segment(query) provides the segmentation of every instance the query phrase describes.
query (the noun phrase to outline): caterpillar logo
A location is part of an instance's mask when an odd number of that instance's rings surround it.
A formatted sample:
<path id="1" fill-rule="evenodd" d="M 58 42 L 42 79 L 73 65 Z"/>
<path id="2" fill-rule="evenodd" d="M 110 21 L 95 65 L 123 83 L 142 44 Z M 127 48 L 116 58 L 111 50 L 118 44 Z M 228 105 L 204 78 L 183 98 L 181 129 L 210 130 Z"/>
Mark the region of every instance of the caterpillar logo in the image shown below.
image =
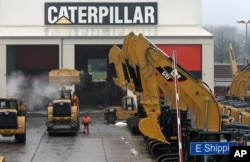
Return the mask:
<path id="1" fill-rule="evenodd" d="M 131 24 L 130 25 L 134 24 L 139 25 L 155 25 L 158 23 L 157 8 L 157 3 L 149 2 L 151 3 L 45 3 L 45 25 L 61 25 L 59 24 L 66 25 L 122 25 L 127 24 L 125 25 Z"/>
<path id="2" fill-rule="evenodd" d="M 173 80 L 173 68 L 169 66 L 165 66 L 164 68 L 160 67 L 156 67 L 157 72 L 163 76 L 167 81 L 172 82 Z M 177 78 L 179 82 L 181 82 L 187 80 L 187 79 L 184 75 L 179 72 L 178 73 Z"/>

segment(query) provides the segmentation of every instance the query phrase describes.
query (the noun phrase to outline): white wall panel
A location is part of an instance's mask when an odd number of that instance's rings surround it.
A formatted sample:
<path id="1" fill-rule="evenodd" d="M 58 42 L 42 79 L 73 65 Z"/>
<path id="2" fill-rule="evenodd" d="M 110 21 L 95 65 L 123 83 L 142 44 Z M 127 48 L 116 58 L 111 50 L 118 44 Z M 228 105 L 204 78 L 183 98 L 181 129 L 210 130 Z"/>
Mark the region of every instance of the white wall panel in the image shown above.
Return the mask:
<path id="1" fill-rule="evenodd" d="M 45 2 L 104 2 L 142 2 L 140 3 L 147 2 L 158 2 L 158 25 L 201 25 L 201 0 L 128 0 L 124 1 L 118 0 L 87 0 L 89 1 L 83 0 L 0 0 L 0 26 L 44 26 L 44 14 L 45 16 L 44 6 Z"/>
<path id="2" fill-rule="evenodd" d="M 0 97 L 6 97 L 6 47 L 5 45 L 1 45 L 0 43 L 0 59 L 1 57 L 0 62 Z"/>

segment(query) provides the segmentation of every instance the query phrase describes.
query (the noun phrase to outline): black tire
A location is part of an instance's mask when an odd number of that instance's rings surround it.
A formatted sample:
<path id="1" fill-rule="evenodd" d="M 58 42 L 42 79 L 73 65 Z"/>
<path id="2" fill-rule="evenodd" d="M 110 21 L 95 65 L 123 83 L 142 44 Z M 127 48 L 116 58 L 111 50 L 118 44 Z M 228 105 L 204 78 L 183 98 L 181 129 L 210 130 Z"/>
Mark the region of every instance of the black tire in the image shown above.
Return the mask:
<path id="1" fill-rule="evenodd" d="M 22 133 L 24 134 L 16 134 L 15 137 L 15 141 L 18 143 L 25 143 L 26 141 L 26 133 Z"/>
<path id="2" fill-rule="evenodd" d="M 51 136 L 55 136 L 55 133 L 49 132 L 48 131 L 48 135 Z"/>
<path id="3" fill-rule="evenodd" d="M 106 119 L 108 123 L 115 123 L 116 119 L 116 115 L 113 113 L 107 113 L 106 115 Z"/>
<path id="4" fill-rule="evenodd" d="M 25 129 L 24 127 L 24 133 L 20 134 L 15 134 L 15 142 L 20 143 L 25 143 L 26 141 L 26 117 L 24 123 L 25 127 L 24 125 Z"/>

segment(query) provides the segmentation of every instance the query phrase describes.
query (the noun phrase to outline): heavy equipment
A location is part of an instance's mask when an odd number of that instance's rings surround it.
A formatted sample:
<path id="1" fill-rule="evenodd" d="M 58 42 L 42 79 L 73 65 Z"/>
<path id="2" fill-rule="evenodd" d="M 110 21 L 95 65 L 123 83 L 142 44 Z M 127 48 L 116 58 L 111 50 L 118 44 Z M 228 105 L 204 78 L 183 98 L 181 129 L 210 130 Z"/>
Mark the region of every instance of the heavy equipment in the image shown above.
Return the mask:
<path id="1" fill-rule="evenodd" d="M 250 126 L 250 108 L 246 108 L 245 111 L 241 111 L 239 115 L 239 122 L 246 125 Z"/>
<path id="2" fill-rule="evenodd" d="M 236 60 L 233 49 L 232 44 L 233 43 L 229 43 L 229 47 L 228 45 L 229 51 L 229 55 L 231 67 L 232 78 L 235 77 L 235 76 L 238 71 L 238 69 Z"/>
<path id="3" fill-rule="evenodd" d="M 121 56 L 117 54 L 121 52 L 121 50 L 115 46 L 114 46 L 110 49 L 109 56 L 109 63 L 115 66 L 114 68 L 116 72 L 117 76 L 113 78 L 114 83 L 119 87 L 122 92 L 122 94 L 126 94 L 122 96 L 122 104 L 118 106 L 109 106 L 104 108 L 103 111 L 103 116 L 107 123 L 113 123 L 117 120 L 127 120 L 128 118 L 136 116 L 137 112 L 136 96 L 135 96 L 131 90 L 131 87 L 129 90 L 123 71 L 123 69 L 120 57 Z"/>
<path id="4" fill-rule="evenodd" d="M 241 100 L 243 101 L 248 99 L 250 95 L 249 87 L 250 85 L 249 81 L 250 73 L 250 64 L 247 65 L 242 68 L 244 69 L 238 70 L 236 59 L 234 53 L 233 48 L 231 43 L 230 42 L 228 47 L 229 51 L 229 56 L 231 67 L 232 76 L 232 80 L 231 84 L 229 88 L 229 93 L 228 91 L 229 96 L 227 98 L 234 100 Z"/>
<path id="5" fill-rule="evenodd" d="M 114 81 L 117 86 L 121 87 L 124 91 L 128 91 L 133 93 L 139 100 L 140 98 L 140 88 L 135 87 L 135 84 L 139 85 L 137 84 L 139 83 L 134 83 L 133 78 L 133 76 L 136 81 L 135 74 L 133 74 L 133 71 L 129 70 L 129 68 L 126 64 L 126 57 L 127 57 L 124 53 L 119 47 L 115 46 L 114 46 L 110 49 L 109 56 L 109 63 L 114 65 L 114 68 L 116 71 L 117 76 L 113 78 Z M 161 83 L 157 82 L 159 86 L 160 90 L 160 95 L 161 103 L 163 104 L 167 104 L 167 102 L 171 102 L 170 105 L 175 104 L 171 101 L 173 101 L 173 92 L 164 84 L 166 83 Z"/>
<path id="6" fill-rule="evenodd" d="M 0 156 L 0 162 L 5 162 L 5 157 L 4 156 Z"/>
<path id="7" fill-rule="evenodd" d="M 229 88 L 229 99 L 238 100 L 244 100 L 245 94 L 247 94 L 247 89 L 248 91 L 247 87 L 248 87 L 245 81 L 247 77 L 246 76 L 250 77 L 249 76 L 250 70 L 250 64 L 247 65 L 242 68 L 242 69 L 237 72 L 233 78 Z M 240 96 L 241 93 L 241 98 Z M 241 84 L 243 85 L 240 85 Z M 239 88 L 240 87 L 242 88 Z"/>
<path id="8" fill-rule="evenodd" d="M 57 69 L 49 71 L 49 80 L 50 84 L 54 84 L 58 89 L 58 93 L 49 105 L 47 109 L 47 121 L 46 123 L 48 135 L 52 135 L 56 133 L 68 133 L 76 135 L 79 129 L 80 124 L 79 119 L 79 103 L 73 104 L 71 98 L 71 94 L 73 90 L 73 85 L 79 84 L 80 82 L 79 73 L 80 72 L 74 69 L 62 68 L 61 69 Z"/>
<path id="9" fill-rule="evenodd" d="M 158 161 L 179 161 L 178 142 L 177 139 L 181 137 L 183 142 L 182 144 L 183 158 L 187 161 L 203 161 L 204 159 L 215 161 L 227 161 L 227 155 L 190 155 L 190 144 L 194 142 L 205 142 L 207 141 L 220 143 L 222 141 L 230 141 L 232 134 L 228 131 L 221 131 L 221 119 L 220 108 L 209 87 L 202 81 L 194 77 L 179 65 L 177 65 L 178 77 L 178 84 L 180 92 L 180 96 L 186 105 L 185 107 L 188 111 L 181 111 L 181 125 L 183 132 L 180 137 L 177 132 L 177 124 L 176 111 L 171 111 L 175 108 L 168 106 L 161 106 L 159 103 L 159 92 L 160 87 L 159 80 L 167 86 L 169 90 L 173 92 L 175 88 L 173 82 L 175 77 L 172 75 L 173 69 L 173 60 L 145 37 L 141 33 L 137 36 L 131 31 L 124 39 L 122 49 L 122 54 L 126 64 L 127 69 L 133 80 L 136 91 L 141 93 L 141 97 L 139 101 L 146 115 L 142 116 L 139 116 L 138 123 L 139 123 L 138 127 L 144 138 L 149 149 L 155 155 L 159 156 Z M 188 117 L 187 113 L 190 113 L 190 118 Z"/>
<path id="10" fill-rule="evenodd" d="M 103 113 L 104 119 L 105 121 L 106 119 L 107 123 L 115 123 L 117 119 L 118 120 L 126 120 L 131 117 L 134 117 L 136 115 L 137 111 L 137 107 L 135 103 L 134 97 L 130 96 L 124 96 L 122 100 L 122 105 L 120 106 L 110 106 L 103 109 Z"/>
<path id="11" fill-rule="evenodd" d="M 240 114 L 241 111 L 245 111 L 247 107 L 250 107 L 250 104 L 247 102 L 237 102 L 239 103 L 235 103 L 233 104 L 229 107 L 227 112 L 229 117 L 231 117 L 234 122 L 239 122 L 239 118 Z"/>
<path id="12" fill-rule="evenodd" d="M 244 132 L 247 130 L 242 130 L 243 128 L 248 129 L 248 126 L 250 126 L 246 120 L 248 115 L 246 114 L 249 114 L 245 111 L 248 110 L 250 105 L 249 100 L 250 93 L 249 89 L 250 83 L 249 79 L 250 75 L 250 64 L 246 65 L 243 69 L 239 71 L 237 68 L 236 60 L 234 54 L 231 42 L 229 45 L 229 56 L 231 65 L 232 75 L 233 80 L 232 81 L 229 90 L 229 96 L 225 98 L 225 100 L 218 101 L 221 108 L 221 112 L 226 118 L 226 115 L 229 122 L 223 123 L 225 124 L 223 129 L 225 128 L 237 130 L 240 129 Z"/>
<path id="13" fill-rule="evenodd" d="M 16 142 L 21 143 L 25 143 L 26 141 L 26 106 L 19 99 L 15 98 L 0 98 L 0 133 L 3 137 L 14 136 L 15 136 L 15 138 Z"/>

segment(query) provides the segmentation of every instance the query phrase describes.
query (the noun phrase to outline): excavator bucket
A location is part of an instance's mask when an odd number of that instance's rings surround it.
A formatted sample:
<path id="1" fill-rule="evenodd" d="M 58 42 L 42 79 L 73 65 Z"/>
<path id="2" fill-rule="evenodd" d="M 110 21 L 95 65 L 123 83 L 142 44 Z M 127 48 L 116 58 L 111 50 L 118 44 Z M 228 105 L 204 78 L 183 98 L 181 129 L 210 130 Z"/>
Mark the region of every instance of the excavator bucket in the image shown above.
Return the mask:
<path id="1" fill-rule="evenodd" d="M 49 73 L 49 82 L 53 84 L 68 85 L 72 85 L 79 84 L 80 82 L 80 72 L 74 69 L 62 68 L 61 69 L 53 70 L 52 69 Z"/>
<path id="2" fill-rule="evenodd" d="M 159 126 L 158 119 L 158 115 L 154 113 L 148 116 L 149 117 L 144 118 L 139 121 L 139 128 L 142 133 L 143 134 L 148 137 L 154 139 L 155 139 L 164 143 L 170 144 L 163 135 L 161 130 Z"/>

